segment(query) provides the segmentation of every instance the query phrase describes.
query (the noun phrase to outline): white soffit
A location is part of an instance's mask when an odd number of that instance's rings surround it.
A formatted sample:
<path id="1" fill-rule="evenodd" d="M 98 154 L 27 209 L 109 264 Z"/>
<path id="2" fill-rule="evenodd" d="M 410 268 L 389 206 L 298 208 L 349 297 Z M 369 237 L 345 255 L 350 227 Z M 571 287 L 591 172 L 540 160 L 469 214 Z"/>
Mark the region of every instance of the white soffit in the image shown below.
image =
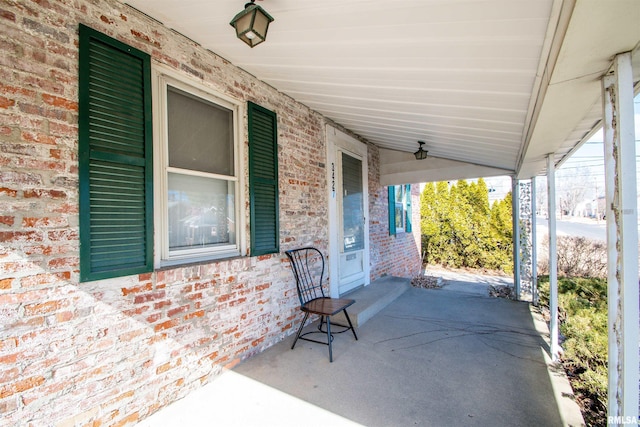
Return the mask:
<path id="1" fill-rule="evenodd" d="M 384 186 L 411 183 L 417 183 L 443 181 L 510 175 L 512 171 L 452 160 L 429 156 L 426 160 L 416 160 L 413 154 L 392 150 L 380 149 L 380 184 Z"/>
<path id="2" fill-rule="evenodd" d="M 128 4 L 181 33 L 379 147 L 409 153 L 417 150 L 417 140 L 424 140 L 431 156 L 513 171 L 522 151 L 523 135 L 540 62 L 549 43 L 549 22 L 557 0 L 304 0 L 266 0 L 257 2 L 274 17 L 266 42 L 252 49 L 237 39 L 228 21 L 244 6 L 244 0 L 128 0 Z"/>
<path id="3" fill-rule="evenodd" d="M 518 176 L 520 178 L 529 178 L 537 175 L 546 170 L 545 159 L 548 153 L 555 153 L 556 163 L 560 163 L 582 143 L 592 135 L 593 131 L 599 127 L 602 116 L 601 97 L 601 79 L 610 69 L 613 57 L 617 54 L 633 50 L 640 41 L 640 1 L 632 0 L 603 1 L 598 0 L 581 0 L 576 2 L 569 23 L 539 114 L 532 131 Z M 638 74 L 638 57 L 634 62 L 636 79 Z"/>
<path id="4" fill-rule="evenodd" d="M 252 49 L 237 39 L 228 21 L 244 6 L 245 0 L 127 0 L 129 4 L 245 70 L 381 148 L 409 153 L 416 150 L 421 139 L 431 156 L 516 172 L 521 179 L 544 173 L 546 153 L 555 152 L 557 162 L 577 147 L 599 122 L 600 78 L 607 71 L 614 55 L 634 48 L 640 40 L 640 0 L 623 0 L 266 0 L 257 2 L 274 17 L 266 42 Z"/>

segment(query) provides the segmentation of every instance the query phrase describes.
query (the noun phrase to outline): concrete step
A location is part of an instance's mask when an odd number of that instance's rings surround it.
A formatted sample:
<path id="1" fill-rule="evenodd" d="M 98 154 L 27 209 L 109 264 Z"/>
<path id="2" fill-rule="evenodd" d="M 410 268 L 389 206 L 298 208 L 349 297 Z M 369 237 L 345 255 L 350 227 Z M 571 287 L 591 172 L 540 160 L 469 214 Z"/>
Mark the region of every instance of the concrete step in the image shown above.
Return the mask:
<path id="1" fill-rule="evenodd" d="M 373 281 L 370 285 L 359 288 L 340 297 L 354 299 L 356 302 L 351 306 L 347 310 L 354 327 L 357 328 L 383 309 L 410 288 L 410 279 L 388 276 Z M 347 321 L 343 313 L 339 313 L 331 318 L 333 322 L 346 325 Z"/>

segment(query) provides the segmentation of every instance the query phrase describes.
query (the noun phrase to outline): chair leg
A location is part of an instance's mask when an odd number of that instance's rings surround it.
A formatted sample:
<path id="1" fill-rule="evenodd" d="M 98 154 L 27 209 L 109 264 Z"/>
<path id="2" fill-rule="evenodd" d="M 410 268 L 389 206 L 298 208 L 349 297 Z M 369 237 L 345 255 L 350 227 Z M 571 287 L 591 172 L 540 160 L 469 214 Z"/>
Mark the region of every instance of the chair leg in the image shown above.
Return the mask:
<path id="1" fill-rule="evenodd" d="M 296 337 L 292 346 L 291 349 L 294 349 L 298 339 L 299 339 L 303 328 L 310 313 L 306 312 L 303 320 L 298 329 Z"/>
<path id="2" fill-rule="evenodd" d="M 349 325 L 350 329 L 351 329 L 354 336 L 355 340 L 358 340 L 356 333 L 346 309 L 343 309 L 344 313 Z"/>
<path id="3" fill-rule="evenodd" d="M 328 340 L 329 350 L 330 364 L 332 361 L 332 342 L 331 331 L 330 316 L 326 316 L 327 328 L 327 336 Z"/>

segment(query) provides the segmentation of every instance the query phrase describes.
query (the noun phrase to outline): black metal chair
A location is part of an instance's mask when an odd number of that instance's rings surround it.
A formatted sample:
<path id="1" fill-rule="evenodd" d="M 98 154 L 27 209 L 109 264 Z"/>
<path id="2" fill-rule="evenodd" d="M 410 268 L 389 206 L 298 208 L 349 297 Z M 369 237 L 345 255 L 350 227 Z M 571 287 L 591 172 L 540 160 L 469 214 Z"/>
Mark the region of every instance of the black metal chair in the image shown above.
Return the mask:
<path id="1" fill-rule="evenodd" d="M 304 318 L 298 329 L 296 337 L 291 349 L 294 349 L 298 339 L 328 345 L 330 362 L 332 362 L 332 343 L 333 339 L 330 316 L 343 312 L 349 325 L 333 324 L 346 329 L 333 333 L 341 333 L 351 330 L 356 340 L 358 340 L 356 333 L 346 309 L 356 302 L 352 299 L 340 299 L 326 297 L 322 286 L 324 271 L 324 257 L 318 249 L 313 247 L 307 247 L 298 249 L 290 250 L 285 252 L 290 261 L 296 281 L 297 290 L 300 302 L 300 309 L 305 313 Z M 317 331 L 313 331 L 302 334 L 302 330 L 310 314 L 316 314 L 320 316 L 320 323 Z M 304 337 L 313 333 L 327 333 L 327 342 Z M 326 322 L 326 331 L 322 329 Z"/>

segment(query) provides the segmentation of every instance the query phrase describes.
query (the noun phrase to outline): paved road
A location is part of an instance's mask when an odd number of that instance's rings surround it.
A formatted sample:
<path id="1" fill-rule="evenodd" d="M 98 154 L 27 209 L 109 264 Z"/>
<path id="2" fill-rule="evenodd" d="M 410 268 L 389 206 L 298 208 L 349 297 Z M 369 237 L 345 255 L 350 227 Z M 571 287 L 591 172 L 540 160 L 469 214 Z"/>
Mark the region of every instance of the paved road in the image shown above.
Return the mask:
<path id="1" fill-rule="evenodd" d="M 557 220 L 557 235 L 583 236 L 595 240 L 606 241 L 606 221 L 601 221 L 597 222 L 594 220 L 591 222 L 581 222 L 584 221 L 592 221 L 591 220 L 583 220 L 579 221 L 565 220 Z M 543 217 L 537 217 L 537 232 L 540 236 L 548 234 L 548 220 Z"/>

